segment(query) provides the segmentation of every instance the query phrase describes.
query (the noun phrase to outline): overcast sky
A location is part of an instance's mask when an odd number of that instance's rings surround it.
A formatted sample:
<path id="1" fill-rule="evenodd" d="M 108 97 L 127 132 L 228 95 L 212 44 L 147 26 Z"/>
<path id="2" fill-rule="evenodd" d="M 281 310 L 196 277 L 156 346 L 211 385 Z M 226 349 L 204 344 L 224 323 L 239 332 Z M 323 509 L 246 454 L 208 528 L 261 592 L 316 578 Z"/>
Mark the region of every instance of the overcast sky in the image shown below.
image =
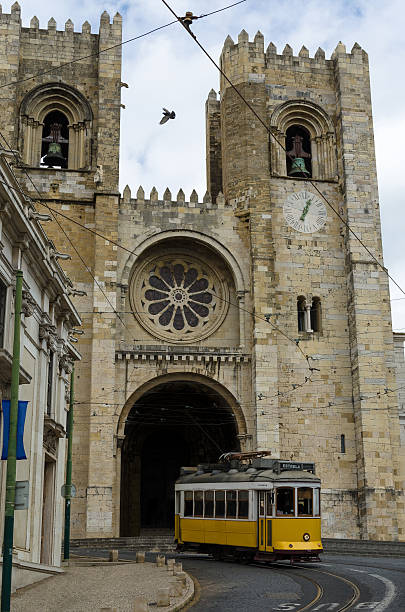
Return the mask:
<path id="1" fill-rule="evenodd" d="M 405 3 L 401 0 L 248 0 L 239 6 L 193 23 L 193 29 L 201 42 L 217 60 L 227 34 L 235 40 L 243 27 L 252 40 L 258 29 L 264 34 L 266 47 L 272 40 L 281 54 L 286 42 L 292 46 L 296 55 L 304 44 L 312 57 L 320 45 L 329 57 L 340 39 L 350 51 L 356 41 L 369 53 L 385 263 L 393 277 L 405 288 L 404 211 L 404 196 L 405 154 L 400 145 L 405 129 L 405 86 L 404 71 L 405 57 L 403 31 L 405 20 Z M 180 26 L 175 24 L 157 33 L 123 46 L 123 79 L 130 87 L 123 90 L 123 100 L 121 146 L 121 189 L 128 183 L 134 194 L 141 183 L 147 195 L 154 185 L 161 196 L 167 186 L 175 196 L 181 186 L 188 198 L 194 187 L 201 199 L 206 189 L 205 168 L 205 125 L 204 104 L 210 88 L 219 89 L 219 78 L 216 70 Z M 76 0 L 54 2 L 50 0 L 21 0 L 23 25 L 28 26 L 33 14 L 39 18 L 41 28 L 46 28 L 50 16 L 56 19 L 58 29 L 64 29 L 64 23 L 70 18 L 79 32 L 85 19 L 91 23 L 93 32 L 98 32 L 100 14 L 106 9 L 112 17 L 118 10 L 123 17 L 124 41 L 172 20 L 172 16 L 160 0 L 130 0 L 126 1 Z M 190 9 L 197 16 L 232 4 L 233 0 L 169 0 L 170 4 L 179 15 Z M 405 330 L 405 298 L 398 289 L 392 288 L 391 292 L 394 330 Z M 176 110 L 176 119 L 163 126 L 158 125 L 162 106 Z M 10 12 L 11 2 L 3 3 L 3 12 Z"/>

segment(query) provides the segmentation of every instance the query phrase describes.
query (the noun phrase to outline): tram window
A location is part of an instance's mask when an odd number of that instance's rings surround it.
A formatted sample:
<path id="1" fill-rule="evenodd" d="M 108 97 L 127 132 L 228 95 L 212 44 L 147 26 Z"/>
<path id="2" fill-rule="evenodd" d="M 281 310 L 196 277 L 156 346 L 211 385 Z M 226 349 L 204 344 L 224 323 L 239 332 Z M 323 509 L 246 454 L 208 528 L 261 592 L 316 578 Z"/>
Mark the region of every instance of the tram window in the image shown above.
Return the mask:
<path id="1" fill-rule="evenodd" d="M 214 515 L 214 491 L 205 491 L 204 496 L 204 516 L 207 517 L 213 517 Z"/>
<path id="2" fill-rule="evenodd" d="M 294 515 L 294 489 L 290 488 L 285 488 L 279 487 L 276 492 L 276 502 L 277 508 L 276 512 L 277 516 L 288 515 Z"/>
<path id="3" fill-rule="evenodd" d="M 226 518 L 236 518 L 236 509 L 237 495 L 237 491 L 226 491 Z"/>
<path id="4" fill-rule="evenodd" d="M 302 515 L 313 516 L 313 494 L 311 488 L 298 488 L 297 493 L 297 497 L 298 515 Z"/>
<path id="5" fill-rule="evenodd" d="M 193 492 L 191 491 L 185 491 L 184 494 L 184 516 L 193 516 Z"/>
<path id="6" fill-rule="evenodd" d="M 238 518 L 243 519 L 247 519 L 248 517 L 249 503 L 249 492 L 247 491 L 238 491 Z"/>
<path id="7" fill-rule="evenodd" d="M 202 517 L 203 515 L 203 491 L 195 491 L 194 494 L 194 516 L 198 517 Z"/>
<path id="8" fill-rule="evenodd" d="M 320 514 L 320 489 L 318 488 L 316 489 L 314 489 L 314 516 L 319 516 Z"/>
<path id="9" fill-rule="evenodd" d="M 274 492 L 272 491 L 268 491 L 266 494 L 267 503 L 266 510 L 266 515 L 268 516 L 272 516 L 273 514 L 274 494 Z"/>
<path id="10" fill-rule="evenodd" d="M 265 515 L 265 492 L 263 491 L 259 491 L 259 516 L 264 517 Z"/>
<path id="11" fill-rule="evenodd" d="M 225 516 L 225 491 L 215 491 L 215 517 L 218 518 L 224 518 Z"/>

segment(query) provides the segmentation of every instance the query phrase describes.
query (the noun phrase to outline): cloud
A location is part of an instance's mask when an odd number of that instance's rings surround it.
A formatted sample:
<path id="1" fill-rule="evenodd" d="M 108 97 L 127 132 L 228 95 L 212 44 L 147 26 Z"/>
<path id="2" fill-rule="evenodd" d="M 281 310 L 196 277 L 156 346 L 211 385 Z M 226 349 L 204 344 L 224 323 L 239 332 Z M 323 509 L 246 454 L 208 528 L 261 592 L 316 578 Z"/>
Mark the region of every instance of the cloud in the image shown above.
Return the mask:
<path id="1" fill-rule="evenodd" d="M 251 40 L 258 29 L 264 34 L 266 46 L 272 40 L 281 52 L 287 41 L 297 54 L 303 44 L 314 54 L 321 45 L 329 58 L 338 41 L 343 40 L 349 51 L 355 41 L 369 53 L 381 207 L 386 264 L 401 285 L 405 287 L 405 255 L 402 248 L 404 231 L 403 162 L 401 139 L 404 129 L 403 101 L 405 97 L 403 27 L 405 19 L 405 4 L 400 0 L 373 2 L 362 0 L 283 0 L 271 3 L 266 0 L 249 0 L 239 6 L 195 22 L 193 28 L 202 43 L 217 60 L 227 33 L 235 39 L 242 28 L 248 30 Z M 141 183 L 148 194 L 154 184 L 161 194 L 168 185 L 174 195 L 182 186 L 187 196 L 195 187 L 201 198 L 205 191 L 205 128 L 204 105 L 209 89 L 219 89 L 219 78 L 215 69 L 179 25 L 175 25 L 123 47 L 123 78 L 131 87 L 122 91 L 125 108 L 122 113 L 121 158 L 121 188 L 128 182 L 134 192 Z M 68 18 L 72 19 L 78 32 L 86 19 L 92 23 L 92 32 L 97 32 L 100 16 L 105 9 L 112 15 L 118 10 L 123 15 L 124 39 L 130 38 L 171 21 L 172 16 L 160 0 L 103 1 L 89 0 L 85 3 L 73 0 L 68 3 L 26 0 L 21 4 L 24 26 L 35 13 L 44 28 L 52 15 L 61 29 Z M 225 0 L 170 0 L 179 15 L 190 9 L 198 16 L 231 3 Z M 405 328 L 405 301 L 394 302 L 394 328 Z M 178 117 L 163 126 L 158 126 L 162 105 L 175 110 Z M 391 297 L 401 297 L 401 293 L 395 288 Z M 3 6 L 3 12 L 10 12 L 10 6 Z"/>

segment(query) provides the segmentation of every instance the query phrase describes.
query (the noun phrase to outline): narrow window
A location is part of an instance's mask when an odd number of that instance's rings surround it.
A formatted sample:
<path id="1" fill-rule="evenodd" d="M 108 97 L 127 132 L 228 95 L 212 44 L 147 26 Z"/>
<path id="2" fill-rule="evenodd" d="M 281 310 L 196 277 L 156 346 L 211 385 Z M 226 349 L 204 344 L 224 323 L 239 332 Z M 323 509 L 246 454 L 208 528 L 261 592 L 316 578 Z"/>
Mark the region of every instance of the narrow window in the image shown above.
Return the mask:
<path id="1" fill-rule="evenodd" d="M 64 114 L 56 110 L 51 112 L 45 117 L 42 135 L 41 160 L 41 166 L 57 168 L 67 168 L 68 164 L 68 154 L 69 140 L 68 119 Z"/>
<path id="2" fill-rule="evenodd" d="M 304 296 L 299 296 L 297 299 L 297 305 L 298 327 L 298 331 L 303 333 L 306 329 L 305 319 L 306 317 L 306 310 L 305 312 L 306 301 Z"/>
<path id="3" fill-rule="evenodd" d="M 304 487 L 306 488 L 298 488 L 297 495 L 298 516 L 313 516 L 313 493 L 312 488 Z"/>
<path id="4" fill-rule="evenodd" d="M 295 125 L 287 129 L 286 136 L 286 153 L 287 175 L 289 176 L 301 178 L 307 178 L 312 176 L 311 151 L 311 141 L 309 132 L 301 126 Z"/>
<path id="5" fill-rule="evenodd" d="M 249 505 L 249 492 L 247 491 L 238 491 L 238 518 L 243 519 L 247 519 L 248 517 Z"/>
<path id="6" fill-rule="evenodd" d="M 266 516 L 272 516 L 273 514 L 274 494 L 274 492 L 272 491 L 268 491 L 266 494 L 267 501 L 266 504 Z"/>
<path id="7" fill-rule="evenodd" d="M 341 452 L 343 455 L 346 451 L 345 446 L 345 435 L 343 434 L 341 434 Z"/>
<path id="8" fill-rule="evenodd" d="M 278 488 L 276 492 L 276 512 L 277 516 L 289 515 L 290 516 L 294 515 L 294 489 L 290 488 Z"/>
<path id="9" fill-rule="evenodd" d="M 226 518 L 236 518 L 237 502 L 237 492 L 235 491 L 226 491 Z"/>
<path id="10" fill-rule="evenodd" d="M 315 332 L 321 332 L 321 302 L 319 297 L 313 297 L 310 313 L 311 329 Z"/>
<path id="11" fill-rule="evenodd" d="M 47 392 L 47 415 L 50 416 L 52 409 L 52 399 L 53 377 L 53 373 L 54 355 L 53 351 L 50 351 L 48 367 L 48 371 Z"/>
<path id="12" fill-rule="evenodd" d="M 314 492 L 314 513 L 313 511 L 314 516 L 320 516 L 320 490 L 319 488 L 315 488 L 313 494 Z"/>
<path id="13" fill-rule="evenodd" d="M 7 287 L 0 278 L 0 348 L 4 346 L 5 319 L 6 303 Z"/>
<path id="14" fill-rule="evenodd" d="M 181 494 L 178 490 L 176 493 L 175 502 L 175 514 L 179 514 L 180 513 L 181 501 Z"/>
<path id="15" fill-rule="evenodd" d="M 265 515 L 265 491 L 259 491 L 259 516 L 264 517 Z"/>
<path id="16" fill-rule="evenodd" d="M 191 517 L 193 516 L 193 491 L 185 491 L 184 494 L 184 516 Z"/>
<path id="17" fill-rule="evenodd" d="M 204 496 L 204 516 L 209 518 L 214 516 L 214 491 L 205 491 Z"/>
<path id="18" fill-rule="evenodd" d="M 203 491 L 195 491 L 194 494 L 194 516 L 199 517 L 203 517 Z"/>
<path id="19" fill-rule="evenodd" d="M 224 518 L 225 516 L 225 491 L 215 491 L 215 517 L 218 518 Z"/>

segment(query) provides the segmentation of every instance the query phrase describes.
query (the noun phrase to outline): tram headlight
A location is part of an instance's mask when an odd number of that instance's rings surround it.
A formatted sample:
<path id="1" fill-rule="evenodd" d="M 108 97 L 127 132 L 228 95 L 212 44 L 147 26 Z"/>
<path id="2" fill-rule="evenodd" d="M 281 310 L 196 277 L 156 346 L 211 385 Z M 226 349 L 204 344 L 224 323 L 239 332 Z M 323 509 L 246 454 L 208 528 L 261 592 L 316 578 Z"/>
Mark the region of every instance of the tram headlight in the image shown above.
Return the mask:
<path id="1" fill-rule="evenodd" d="M 308 533 L 304 533 L 303 535 L 303 539 L 306 543 L 307 542 L 310 540 L 310 534 Z"/>

